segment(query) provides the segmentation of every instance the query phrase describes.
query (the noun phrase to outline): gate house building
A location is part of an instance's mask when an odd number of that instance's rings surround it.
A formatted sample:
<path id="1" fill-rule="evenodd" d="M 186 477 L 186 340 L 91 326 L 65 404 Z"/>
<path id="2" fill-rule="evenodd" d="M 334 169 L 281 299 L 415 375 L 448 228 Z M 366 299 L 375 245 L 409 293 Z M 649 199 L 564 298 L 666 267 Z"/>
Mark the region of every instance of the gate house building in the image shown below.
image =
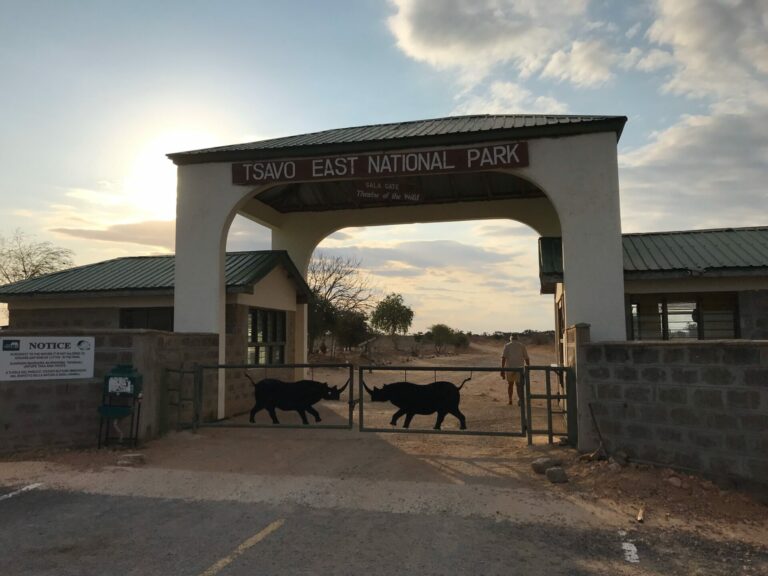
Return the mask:
<path id="1" fill-rule="evenodd" d="M 218 363 L 252 354 L 250 359 L 283 359 L 297 364 L 307 361 L 307 290 L 303 280 L 314 248 L 336 230 L 350 227 L 506 218 L 531 226 L 540 236 L 541 292 L 554 294 L 560 361 L 576 369 L 579 449 L 595 448 L 597 440 L 589 411 L 605 421 L 608 441 L 648 460 L 705 470 L 719 468 L 747 478 L 768 477 L 768 463 L 763 450 L 768 409 L 766 336 L 768 328 L 766 228 L 621 235 L 617 145 L 627 117 L 618 116 L 484 115 L 346 128 L 168 155 L 178 168 L 176 243 L 172 282 L 167 276 L 159 293 L 129 284 L 110 296 L 112 312 L 81 291 L 82 299 L 46 298 L 18 284 L 0 289 L 9 304 L 12 329 L 45 318 L 47 323 L 67 322 L 79 309 L 84 327 L 92 320 L 125 327 L 158 321 L 170 328 L 172 296 L 174 336 L 215 335 Z M 228 232 L 236 214 L 270 228 L 273 250 L 280 252 L 282 276 L 261 275 L 242 293 L 230 276 L 232 255 L 224 254 Z M 239 342 L 229 333 L 247 334 L 247 320 L 281 324 L 274 317 L 249 314 L 248 308 L 285 311 L 285 341 L 256 342 L 244 335 Z M 229 415 L 225 370 L 220 369 L 213 419 Z M 722 438 L 707 437 L 709 421 L 722 428 Z M 726 441 L 741 459 L 724 461 Z M 143 308 L 166 308 L 158 316 Z M 663 428 L 657 432 L 646 427 L 650 421 Z"/>

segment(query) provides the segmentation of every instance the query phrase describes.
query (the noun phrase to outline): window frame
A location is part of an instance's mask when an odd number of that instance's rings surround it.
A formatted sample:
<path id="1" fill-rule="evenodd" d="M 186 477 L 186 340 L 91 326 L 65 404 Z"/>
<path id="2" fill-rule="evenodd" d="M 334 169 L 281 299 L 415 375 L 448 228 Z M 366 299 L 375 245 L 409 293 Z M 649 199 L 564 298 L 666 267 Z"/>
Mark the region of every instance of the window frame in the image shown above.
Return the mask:
<path id="1" fill-rule="evenodd" d="M 246 363 L 252 365 L 284 365 L 286 358 L 287 334 L 287 314 L 285 310 L 250 307 L 247 312 L 246 333 Z"/>

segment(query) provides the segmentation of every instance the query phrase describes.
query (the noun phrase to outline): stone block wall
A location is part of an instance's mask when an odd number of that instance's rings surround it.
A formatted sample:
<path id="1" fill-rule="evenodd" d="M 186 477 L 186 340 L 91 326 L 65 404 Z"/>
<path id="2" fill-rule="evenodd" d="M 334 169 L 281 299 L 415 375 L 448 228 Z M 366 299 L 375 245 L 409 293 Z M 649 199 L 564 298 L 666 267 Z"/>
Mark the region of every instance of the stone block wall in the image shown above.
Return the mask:
<path id="1" fill-rule="evenodd" d="M 146 330 L 71 330 L 41 330 L 3 330 L 3 336 L 34 336 L 47 335 L 95 337 L 95 355 L 94 378 L 75 380 L 24 381 L 0 382 L 0 453 L 4 453 L 54 447 L 96 447 L 100 420 L 97 409 L 101 402 L 104 376 L 117 364 L 132 364 L 143 376 L 143 395 L 139 434 L 143 440 L 156 437 L 175 425 L 180 411 L 192 411 L 191 403 L 185 406 L 180 400 L 182 394 L 174 388 L 164 368 L 190 368 L 197 362 L 215 363 L 218 355 L 218 336 L 210 334 L 179 334 Z"/>
<path id="2" fill-rule="evenodd" d="M 601 432 L 609 450 L 623 449 L 630 458 L 697 471 L 714 476 L 725 476 L 768 485 L 768 342 L 720 341 L 719 342 L 654 342 L 590 343 L 580 346 L 578 363 L 579 393 L 588 395 Z"/>

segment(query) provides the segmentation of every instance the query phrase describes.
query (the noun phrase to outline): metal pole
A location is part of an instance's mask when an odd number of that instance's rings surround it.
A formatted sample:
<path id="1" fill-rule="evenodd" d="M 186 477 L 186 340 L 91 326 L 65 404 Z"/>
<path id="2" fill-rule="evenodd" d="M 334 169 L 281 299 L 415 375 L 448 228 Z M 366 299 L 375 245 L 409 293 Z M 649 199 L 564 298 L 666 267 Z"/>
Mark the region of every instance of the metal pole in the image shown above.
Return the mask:
<path id="1" fill-rule="evenodd" d="M 552 414 L 551 381 L 551 370 L 546 368 L 545 373 L 546 396 L 547 410 L 548 438 L 549 443 L 552 444 L 553 442 L 553 429 Z"/>
<path id="2" fill-rule="evenodd" d="M 364 430 L 364 406 L 363 408 L 364 400 L 364 368 L 360 366 L 359 371 L 359 394 L 360 398 L 359 405 L 359 430 L 362 431 Z"/>
<path id="3" fill-rule="evenodd" d="M 532 415 L 530 381 L 530 367 L 526 367 L 524 370 L 524 384 L 526 399 L 527 420 L 526 424 L 527 430 L 528 445 L 532 445 L 532 438 L 533 434 L 532 429 Z"/>

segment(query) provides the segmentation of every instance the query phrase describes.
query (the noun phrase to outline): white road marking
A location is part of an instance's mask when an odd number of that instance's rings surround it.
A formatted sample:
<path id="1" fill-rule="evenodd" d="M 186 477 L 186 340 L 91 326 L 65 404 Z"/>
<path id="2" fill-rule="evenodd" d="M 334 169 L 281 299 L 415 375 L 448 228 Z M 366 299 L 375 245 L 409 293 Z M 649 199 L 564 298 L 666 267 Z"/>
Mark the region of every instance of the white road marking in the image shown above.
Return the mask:
<path id="1" fill-rule="evenodd" d="M 227 566 L 247 550 L 264 539 L 270 534 L 278 529 L 284 524 L 285 520 L 281 519 L 275 521 L 242 543 L 229 555 L 223 558 L 204 571 L 200 576 L 214 576 Z"/>
<path id="2" fill-rule="evenodd" d="M 12 492 L 4 495 L 0 496 L 0 501 L 4 500 L 9 499 L 25 492 L 33 490 L 42 486 L 42 483 L 34 483 Z"/>
<path id="3" fill-rule="evenodd" d="M 630 541 L 625 541 L 627 542 L 622 542 L 621 546 L 624 553 L 624 558 L 626 562 L 633 563 L 639 563 L 640 561 L 638 552 L 636 546 Z M 623 530 L 619 530 L 618 533 L 621 538 L 627 537 L 627 532 Z"/>

